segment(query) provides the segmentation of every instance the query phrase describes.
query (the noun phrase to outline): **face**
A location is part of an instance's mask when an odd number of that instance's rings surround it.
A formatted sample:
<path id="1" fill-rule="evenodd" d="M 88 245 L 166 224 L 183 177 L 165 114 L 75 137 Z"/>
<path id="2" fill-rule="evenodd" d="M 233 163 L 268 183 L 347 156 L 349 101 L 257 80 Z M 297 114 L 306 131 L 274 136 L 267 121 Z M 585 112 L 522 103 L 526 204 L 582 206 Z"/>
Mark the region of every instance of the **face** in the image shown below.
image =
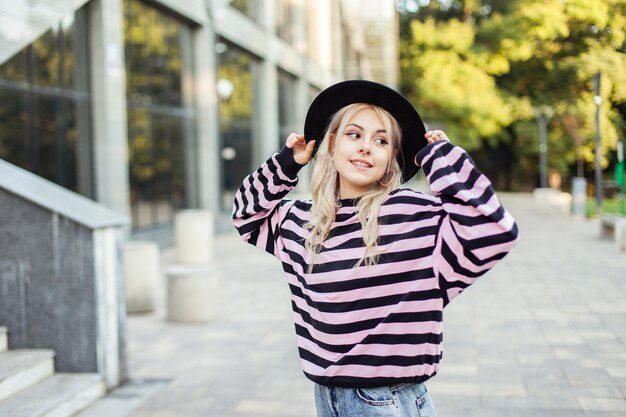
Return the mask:
<path id="1" fill-rule="evenodd" d="M 386 131 L 382 120 L 374 110 L 366 108 L 357 112 L 348 122 L 340 137 L 333 137 L 334 151 L 333 161 L 339 176 L 340 198 L 356 198 L 368 191 L 373 184 L 381 180 L 389 168 L 391 159 L 393 155 L 393 147 L 391 133 Z"/>

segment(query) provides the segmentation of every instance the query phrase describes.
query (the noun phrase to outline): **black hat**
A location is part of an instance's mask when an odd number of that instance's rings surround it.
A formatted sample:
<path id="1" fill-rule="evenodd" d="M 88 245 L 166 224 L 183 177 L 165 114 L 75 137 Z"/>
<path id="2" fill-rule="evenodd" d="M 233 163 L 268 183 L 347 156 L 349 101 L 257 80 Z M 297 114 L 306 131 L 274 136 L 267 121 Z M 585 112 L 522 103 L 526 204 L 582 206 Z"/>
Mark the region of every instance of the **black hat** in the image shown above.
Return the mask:
<path id="1" fill-rule="evenodd" d="M 353 103 L 364 103 L 373 104 L 382 108 L 391 114 L 397 121 L 402 132 L 401 153 L 396 157 L 402 171 L 402 181 L 406 182 L 418 172 L 419 168 L 414 162 L 415 155 L 427 144 L 425 136 L 426 129 L 418 113 L 409 101 L 398 92 L 382 84 L 364 80 L 348 80 L 333 85 L 322 91 L 313 101 L 310 106 L 305 119 L 304 133 L 305 141 L 316 140 L 314 154 L 316 153 L 333 115 L 342 108 Z"/>

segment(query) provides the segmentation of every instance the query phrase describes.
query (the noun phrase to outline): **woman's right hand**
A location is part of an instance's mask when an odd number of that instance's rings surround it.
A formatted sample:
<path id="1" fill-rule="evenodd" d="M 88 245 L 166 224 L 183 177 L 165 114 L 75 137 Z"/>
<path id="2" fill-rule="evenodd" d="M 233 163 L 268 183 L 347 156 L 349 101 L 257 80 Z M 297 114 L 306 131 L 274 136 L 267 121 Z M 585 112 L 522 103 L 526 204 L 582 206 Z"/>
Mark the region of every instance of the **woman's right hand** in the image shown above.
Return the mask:
<path id="1" fill-rule="evenodd" d="M 315 145 L 315 141 L 311 140 L 310 142 L 306 143 L 304 136 L 305 135 L 293 133 L 286 139 L 286 147 L 293 149 L 293 155 L 294 159 L 298 164 L 302 165 L 306 165 L 310 160 L 312 156 Z"/>

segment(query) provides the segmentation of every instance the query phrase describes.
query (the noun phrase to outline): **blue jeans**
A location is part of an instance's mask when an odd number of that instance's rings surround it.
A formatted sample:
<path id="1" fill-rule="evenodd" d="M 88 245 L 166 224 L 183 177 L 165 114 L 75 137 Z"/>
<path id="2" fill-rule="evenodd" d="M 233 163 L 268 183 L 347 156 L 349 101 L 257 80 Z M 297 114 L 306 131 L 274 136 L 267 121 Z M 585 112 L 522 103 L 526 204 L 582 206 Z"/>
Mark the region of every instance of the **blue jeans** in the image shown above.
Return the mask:
<path id="1" fill-rule="evenodd" d="M 424 384 L 410 383 L 406 383 L 391 386 L 374 388 L 346 388 L 328 387 L 317 384 L 315 386 L 315 398 L 318 417 L 436 417 L 436 411 L 432 399 L 428 393 Z"/>

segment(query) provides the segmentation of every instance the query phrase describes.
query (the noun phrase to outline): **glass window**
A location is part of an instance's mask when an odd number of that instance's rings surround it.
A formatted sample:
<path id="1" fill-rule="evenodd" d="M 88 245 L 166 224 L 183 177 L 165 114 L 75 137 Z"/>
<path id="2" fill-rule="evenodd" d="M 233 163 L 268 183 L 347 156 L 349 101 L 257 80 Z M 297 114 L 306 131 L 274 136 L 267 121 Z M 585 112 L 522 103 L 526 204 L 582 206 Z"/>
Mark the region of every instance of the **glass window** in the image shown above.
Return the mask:
<path id="1" fill-rule="evenodd" d="M 298 19 L 298 7 L 301 7 L 301 1 L 295 0 L 276 0 L 276 34 L 287 42 L 292 43 L 294 42 L 295 38 L 296 25 L 299 24 Z"/>
<path id="2" fill-rule="evenodd" d="M 277 150 L 282 149 L 289 134 L 293 132 L 298 132 L 302 130 L 296 114 L 297 106 L 296 100 L 297 94 L 297 78 L 288 73 L 278 70 L 278 84 L 279 110 L 278 114 L 279 118 L 279 134 Z"/>
<path id="3" fill-rule="evenodd" d="M 189 185 L 194 183 L 194 160 L 192 156 L 195 143 L 194 127 L 195 121 L 191 93 L 191 29 L 180 21 L 138 0 L 126 0 L 124 4 L 125 14 L 124 24 L 128 105 L 128 128 L 130 187 L 133 228 L 147 228 L 172 223 L 175 211 L 189 207 L 193 191 Z"/>
<path id="4" fill-rule="evenodd" d="M 228 211 L 232 206 L 234 195 L 243 180 L 253 168 L 252 164 L 253 158 L 254 114 L 255 80 L 257 61 L 253 56 L 234 46 L 221 40 L 225 47 L 220 55 L 218 90 L 220 101 L 219 111 L 220 123 L 222 174 L 222 207 Z"/>
<path id="5" fill-rule="evenodd" d="M 323 49 L 322 38 L 329 35 L 322 24 L 322 21 L 316 0 L 306 0 L 306 32 L 305 30 L 307 46 L 306 47 L 306 52 L 309 59 L 315 64 L 324 68 L 322 59 Z M 324 22 L 328 22 L 328 16 L 325 16 Z"/>
<path id="6" fill-rule="evenodd" d="M 71 190 L 93 197 L 91 161 L 90 106 L 88 87 L 88 77 L 87 32 L 85 22 L 85 11 L 82 9 L 64 19 L 10 59 L 0 64 L 0 158 L 24 168 Z"/>
<path id="7" fill-rule="evenodd" d="M 259 19 L 258 18 L 259 12 L 259 8 L 262 2 L 258 0 L 231 0 L 231 6 L 255 20 Z"/>
<path id="8" fill-rule="evenodd" d="M 342 32 L 348 30 L 345 22 L 343 22 L 341 11 L 344 2 L 327 2 L 326 10 L 322 12 L 319 7 L 317 0 L 305 0 L 306 14 L 305 39 L 306 37 L 306 52 L 309 59 L 323 70 L 329 70 L 334 73 L 341 72 L 342 64 L 342 59 L 345 45 L 342 45 L 343 37 Z"/>

